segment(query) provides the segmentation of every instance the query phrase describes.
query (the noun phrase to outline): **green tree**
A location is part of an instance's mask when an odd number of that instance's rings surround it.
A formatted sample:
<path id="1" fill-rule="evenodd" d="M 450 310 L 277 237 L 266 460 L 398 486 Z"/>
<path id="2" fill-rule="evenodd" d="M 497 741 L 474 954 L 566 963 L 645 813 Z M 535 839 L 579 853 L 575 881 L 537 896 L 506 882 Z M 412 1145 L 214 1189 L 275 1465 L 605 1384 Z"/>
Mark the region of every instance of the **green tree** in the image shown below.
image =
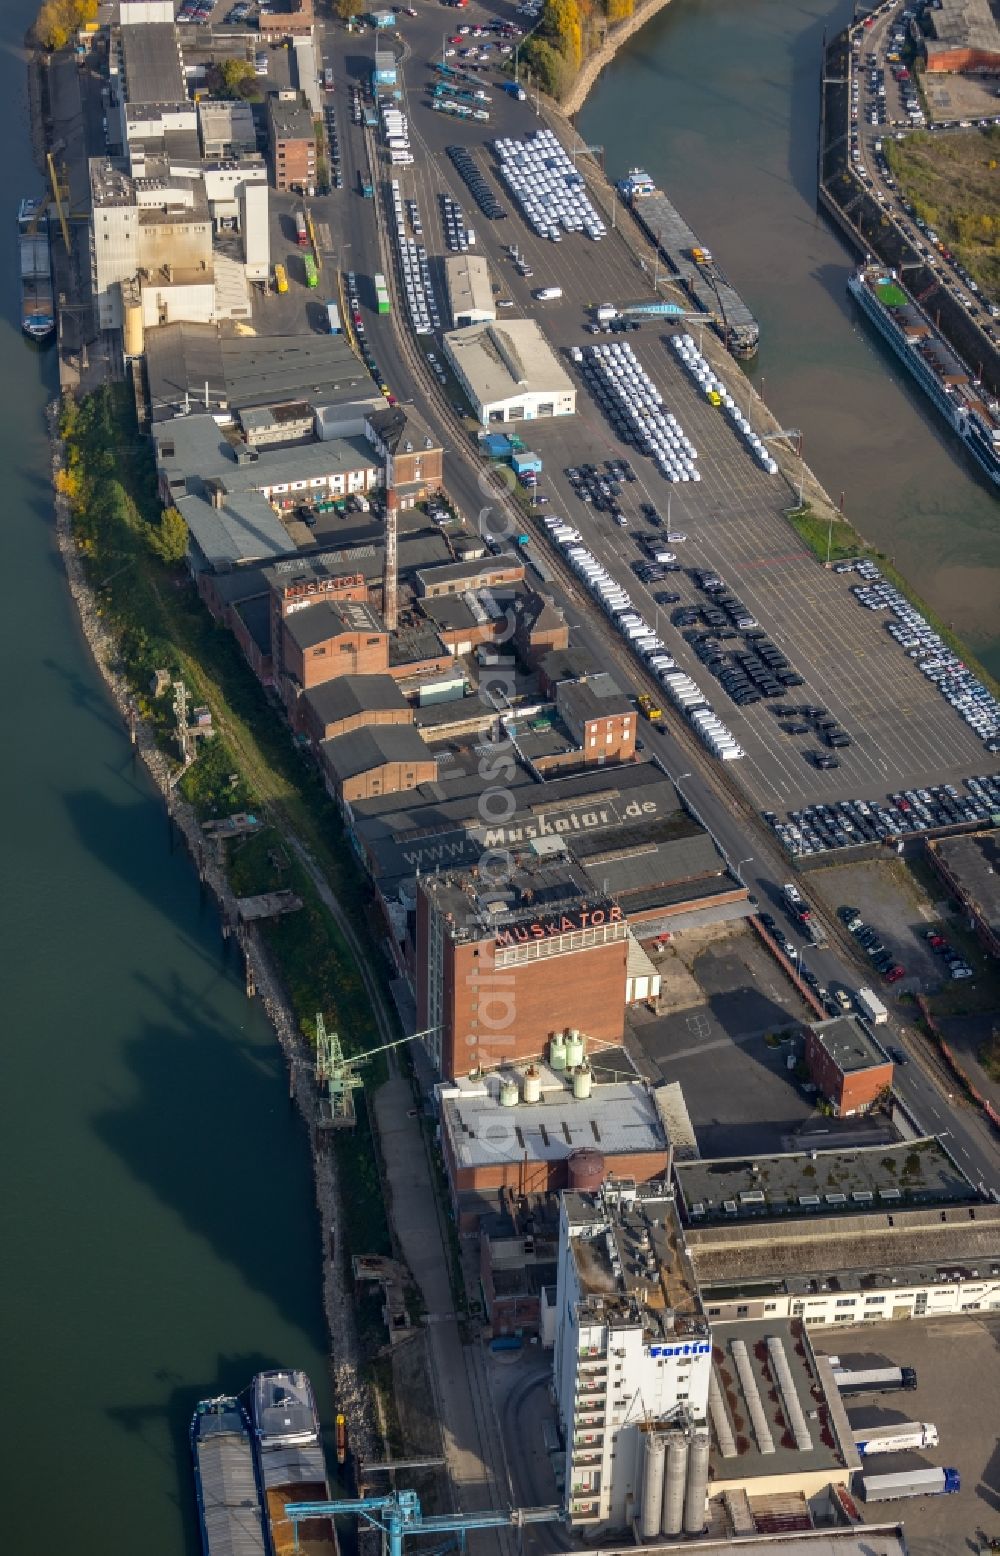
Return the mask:
<path id="1" fill-rule="evenodd" d="M 349 21 L 362 12 L 361 0 L 335 0 L 335 9 L 338 16 L 345 21 Z"/>
<path id="2" fill-rule="evenodd" d="M 182 561 L 186 553 L 189 533 L 188 525 L 176 507 L 170 506 L 163 511 L 158 528 L 149 530 L 149 543 L 154 553 L 166 563 L 172 565 Z"/>
<path id="3" fill-rule="evenodd" d="M 256 77 L 254 68 L 247 60 L 234 58 L 210 65 L 207 78 L 209 89 L 214 97 L 227 100 L 238 99 L 256 91 Z"/>

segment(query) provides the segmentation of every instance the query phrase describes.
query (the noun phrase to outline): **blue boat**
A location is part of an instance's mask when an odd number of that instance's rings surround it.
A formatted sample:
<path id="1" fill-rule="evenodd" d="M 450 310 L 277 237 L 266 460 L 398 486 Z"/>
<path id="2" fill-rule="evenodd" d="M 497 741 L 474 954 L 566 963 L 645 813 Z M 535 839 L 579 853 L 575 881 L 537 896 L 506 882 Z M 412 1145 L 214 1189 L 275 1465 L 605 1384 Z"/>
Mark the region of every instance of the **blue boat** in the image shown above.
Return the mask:
<path id="1" fill-rule="evenodd" d="M 261 1498 L 256 1474 L 249 1422 L 237 1399 L 229 1395 L 199 1402 L 191 1422 L 190 1436 L 203 1556 L 267 1556 Z"/>

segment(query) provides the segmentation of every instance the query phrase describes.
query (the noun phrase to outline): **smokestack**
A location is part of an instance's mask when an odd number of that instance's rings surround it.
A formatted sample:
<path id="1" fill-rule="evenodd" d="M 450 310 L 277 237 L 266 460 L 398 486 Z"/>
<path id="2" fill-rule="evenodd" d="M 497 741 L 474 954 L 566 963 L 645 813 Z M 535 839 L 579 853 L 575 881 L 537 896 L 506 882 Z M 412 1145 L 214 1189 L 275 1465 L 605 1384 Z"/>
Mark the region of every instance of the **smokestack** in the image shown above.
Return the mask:
<path id="1" fill-rule="evenodd" d="M 390 486 L 387 490 L 386 501 L 385 542 L 383 586 L 383 613 L 386 624 L 390 631 L 396 631 L 398 624 L 397 553 L 398 521 L 398 502 L 394 488 Z"/>

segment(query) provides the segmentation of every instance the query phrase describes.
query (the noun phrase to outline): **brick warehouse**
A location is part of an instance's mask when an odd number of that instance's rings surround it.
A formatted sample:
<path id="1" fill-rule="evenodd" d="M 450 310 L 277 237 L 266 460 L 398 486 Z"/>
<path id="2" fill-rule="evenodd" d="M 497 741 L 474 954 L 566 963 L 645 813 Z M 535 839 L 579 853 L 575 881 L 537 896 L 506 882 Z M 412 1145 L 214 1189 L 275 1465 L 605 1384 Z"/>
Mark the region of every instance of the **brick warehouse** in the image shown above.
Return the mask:
<path id="1" fill-rule="evenodd" d="M 629 933 L 624 913 L 611 899 L 598 892 L 581 867 L 565 857 L 549 862 L 542 856 L 519 863 L 499 890 L 492 890 L 477 869 L 422 878 L 417 885 L 416 984 L 419 1029 L 428 1030 L 427 1048 L 444 1076 L 453 1076 L 541 1055 L 556 1025 L 580 1027 L 596 1040 L 620 1044 L 624 1029 Z"/>
<path id="2" fill-rule="evenodd" d="M 892 1083 L 893 1064 L 856 1015 L 844 1015 L 811 1024 L 806 1031 L 804 1057 L 812 1079 L 840 1117 L 866 1112 Z"/>

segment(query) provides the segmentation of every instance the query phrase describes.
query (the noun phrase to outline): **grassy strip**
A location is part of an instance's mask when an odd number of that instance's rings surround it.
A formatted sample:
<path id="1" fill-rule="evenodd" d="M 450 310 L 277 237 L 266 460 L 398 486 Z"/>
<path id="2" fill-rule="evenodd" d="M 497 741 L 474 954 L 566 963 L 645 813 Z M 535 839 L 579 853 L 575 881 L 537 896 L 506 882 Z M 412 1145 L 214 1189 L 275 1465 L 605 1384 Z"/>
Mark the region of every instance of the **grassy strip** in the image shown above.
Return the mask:
<path id="1" fill-rule="evenodd" d="M 959 636 L 942 621 L 891 563 L 885 553 L 867 543 L 846 520 L 834 518 L 831 543 L 829 521 L 815 514 L 806 502 L 802 507 L 786 511 L 786 517 L 799 536 L 822 562 L 826 562 L 829 543 L 829 562 L 859 558 L 866 558 L 876 563 L 886 579 L 913 605 L 922 613 L 928 623 L 942 639 L 982 681 L 994 695 L 1000 697 L 1000 683 L 982 666 Z"/>
<path id="2" fill-rule="evenodd" d="M 292 829 L 313 854 L 377 964 L 383 953 L 365 931 L 371 895 L 346 841 L 338 813 L 313 768 L 296 749 L 281 716 L 251 672 L 230 633 L 211 619 L 185 574 L 160 556 L 160 510 L 150 446 L 139 437 L 127 389 L 117 384 L 64 407 L 61 423 L 67 454 L 67 474 L 62 486 L 72 508 L 74 533 L 86 569 L 118 646 L 121 666 L 164 747 L 173 746 L 172 693 L 154 699 L 149 687 L 155 668 L 185 680 L 194 703 L 207 702 L 220 734 L 206 741 L 179 786 L 202 818 L 255 810 L 274 824 L 241 841 L 227 844 L 230 881 L 240 896 L 288 887 L 304 901 L 302 911 L 263 924 L 261 932 L 304 1033 L 313 1040 L 318 1009 L 339 1032 L 348 1054 L 379 1046 L 378 1029 L 354 959 L 305 870 L 281 843 L 282 828 Z M 390 1241 L 371 1127 L 363 1097 L 356 1093 L 358 1128 L 333 1138 L 344 1184 L 345 1247 L 388 1253 Z M 383 1058 L 364 1071 L 365 1085 L 378 1085 L 386 1077 Z"/>

